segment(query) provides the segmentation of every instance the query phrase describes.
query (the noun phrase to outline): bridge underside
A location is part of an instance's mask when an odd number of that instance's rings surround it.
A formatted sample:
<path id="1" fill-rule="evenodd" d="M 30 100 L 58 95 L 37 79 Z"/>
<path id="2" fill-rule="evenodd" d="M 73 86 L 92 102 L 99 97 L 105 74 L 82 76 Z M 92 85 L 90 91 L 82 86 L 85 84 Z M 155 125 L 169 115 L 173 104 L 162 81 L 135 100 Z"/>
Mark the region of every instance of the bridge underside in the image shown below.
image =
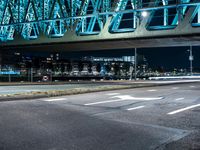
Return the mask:
<path id="1" fill-rule="evenodd" d="M 180 46 L 199 45 L 200 33 L 200 4 L 199 0 L 81 0 L 37 0 L 9 0 L 5 1 L 0 1 L 0 45 L 2 49 L 21 47 L 25 48 L 38 47 L 49 50 L 92 50 L 113 49 L 132 48 L 137 47 L 141 48 L 148 47 L 159 47 Z"/>
<path id="2" fill-rule="evenodd" d="M 142 48 L 166 47 L 189 46 L 191 45 L 196 46 L 200 46 L 200 36 L 189 36 L 185 37 L 177 37 L 159 38 L 155 38 L 149 39 L 151 38 L 145 39 L 129 39 L 109 40 L 95 41 L 79 42 L 59 43 L 40 44 L 26 45 L 1 46 L 1 50 L 7 50 L 5 49 L 14 50 L 21 50 L 30 51 L 28 50 L 37 51 L 43 50 L 46 51 L 84 51 L 105 50 L 112 50 L 121 49 Z"/>

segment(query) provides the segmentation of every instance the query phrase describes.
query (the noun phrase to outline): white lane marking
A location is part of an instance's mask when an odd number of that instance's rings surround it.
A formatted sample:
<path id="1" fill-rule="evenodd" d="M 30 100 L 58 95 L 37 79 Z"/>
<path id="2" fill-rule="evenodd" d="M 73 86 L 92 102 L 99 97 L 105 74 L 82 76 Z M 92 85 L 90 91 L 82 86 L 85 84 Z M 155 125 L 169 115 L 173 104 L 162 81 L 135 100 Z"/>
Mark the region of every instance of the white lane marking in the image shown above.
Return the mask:
<path id="1" fill-rule="evenodd" d="M 118 95 L 121 93 L 109 93 L 105 95 L 111 96 Z"/>
<path id="2" fill-rule="evenodd" d="M 168 113 L 168 115 L 172 115 L 178 113 L 191 109 L 198 107 L 200 107 L 200 104 L 196 104 L 198 105 L 194 105 L 180 109 L 173 111 Z"/>
<path id="3" fill-rule="evenodd" d="M 147 82 L 147 81 L 144 81 L 145 82 L 140 81 L 136 83 L 163 83 L 163 84 L 166 84 L 166 83 L 183 83 L 184 81 L 185 83 L 194 83 L 194 82 L 200 82 L 200 80 L 198 79 L 198 80 L 191 80 L 188 78 L 188 80 L 183 80 L 182 78 L 181 80 L 175 80 L 175 81 L 159 81 L 157 80 L 157 81 L 149 81 Z M 189 76 L 188 76 L 189 77 Z M 191 76 L 190 77 L 191 77 Z M 162 78 L 162 77 L 161 77 Z M 200 78 L 200 77 L 199 78 Z M 175 78 L 174 78 L 175 79 Z M 151 80 L 151 79 L 150 79 Z"/>
<path id="4" fill-rule="evenodd" d="M 177 90 L 175 89 L 179 89 L 179 87 L 173 87 L 172 89 Z"/>
<path id="5" fill-rule="evenodd" d="M 139 106 L 137 107 L 129 108 L 127 109 L 128 111 L 140 109 L 146 107 L 144 106 Z"/>
<path id="6" fill-rule="evenodd" d="M 158 91 L 154 89 L 150 89 L 152 90 L 148 90 L 146 91 L 153 92 Z"/>
<path id="7" fill-rule="evenodd" d="M 118 96 L 114 96 L 111 98 L 118 98 L 122 100 L 143 100 L 147 101 L 154 100 L 159 100 L 165 98 L 163 97 L 133 97 L 129 95 L 120 95 Z"/>
<path id="8" fill-rule="evenodd" d="M 57 101 L 62 101 L 68 99 L 66 98 L 57 98 L 53 99 L 49 99 L 43 100 L 48 102 Z"/>
<path id="9" fill-rule="evenodd" d="M 132 97 L 128 95 L 124 95 L 126 96 L 115 96 L 112 98 L 117 97 L 121 99 L 112 100 L 102 101 L 91 103 L 83 104 L 87 106 L 93 105 L 102 104 L 116 102 L 124 101 L 133 100 L 144 100 L 148 101 L 153 100 L 159 100 L 165 98 L 163 97 L 148 98 L 142 98 Z"/>
<path id="10" fill-rule="evenodd" d="M 190 86 L 190 88 L 195 88 L 195 86 Z"/>
<path id="11" fill-rule="evenodd" d="M 117 102 L 121 101 L 125 101 L 127 100 L 118 99 L 116 100 L 112 100 L 102 101 L 91 103 L 83 104 L 86 106 L 94 105 L 108 103 Z"/>
<path id="12" fill-rule="evenodd" d="M 174 100 L 176 100 L 177 101 L 186 99 L 184 98 L 178 98 Z"/>

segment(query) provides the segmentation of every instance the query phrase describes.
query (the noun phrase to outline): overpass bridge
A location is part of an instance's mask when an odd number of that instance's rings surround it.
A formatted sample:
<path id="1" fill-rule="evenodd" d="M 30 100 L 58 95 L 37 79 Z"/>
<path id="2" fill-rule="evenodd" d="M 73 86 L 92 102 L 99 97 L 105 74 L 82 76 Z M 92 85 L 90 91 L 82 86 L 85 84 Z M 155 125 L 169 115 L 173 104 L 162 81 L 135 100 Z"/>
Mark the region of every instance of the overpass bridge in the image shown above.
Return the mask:
<path id="1" fill-rule="evenodd" d="M 112 49 L 124 48 L 143 47 L 149 47 L 180 46 L 199 45 L 200 35 L 200 4 L 199 0 L 2 0 L 0 3 L 0 45 L 1 49 L 7 48 L 26 47 L 42 47 L 46 49 L 75 50 L 89 50 Z"/>

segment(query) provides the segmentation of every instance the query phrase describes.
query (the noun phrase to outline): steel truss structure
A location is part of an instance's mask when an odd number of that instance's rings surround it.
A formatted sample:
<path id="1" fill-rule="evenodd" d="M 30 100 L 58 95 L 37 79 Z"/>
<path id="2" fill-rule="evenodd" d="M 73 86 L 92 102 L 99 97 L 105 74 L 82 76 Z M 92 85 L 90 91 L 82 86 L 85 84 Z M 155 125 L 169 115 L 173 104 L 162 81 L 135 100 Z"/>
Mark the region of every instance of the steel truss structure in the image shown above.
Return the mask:
<path id="1" fill-rule="evenodd" d="M 105 25 L 109 23 L 105 30 L 112 34 L 130 32 L 134 32 L 140 25 L 144 17 L 148 17 L 147 23 L 145 26 L 147 30 L 165 30 L 174 29 L 181 21 L 189 8 L 193 8 L 192 14 L 190 20 L 191 25 L 196 27 L 200 26 L 200 3 L 196 0 L 0 0 L 0 41 L 3 42 L 14 40 L 17 35 L 27 40 L 31 40 L 38 39 L 41 34 L 45 35 L 50 38 L 56 38 L 63 37 L 66 32 L 73 32 L 78 36 L 99 35 L 105 27 Z"/>

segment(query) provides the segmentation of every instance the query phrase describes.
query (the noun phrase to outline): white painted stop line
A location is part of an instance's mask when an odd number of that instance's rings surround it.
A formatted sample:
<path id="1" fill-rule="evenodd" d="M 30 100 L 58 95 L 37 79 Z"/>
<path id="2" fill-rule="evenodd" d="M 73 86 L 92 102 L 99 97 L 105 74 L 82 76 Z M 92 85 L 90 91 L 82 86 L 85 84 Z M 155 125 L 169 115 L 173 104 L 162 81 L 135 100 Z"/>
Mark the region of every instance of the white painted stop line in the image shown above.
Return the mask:
<path id="1" fill-rule="evenodd" d="M 168 113 L 168 115 L 172 115 L 175 114 L 188 110 L 198 107 L 200 107 L 200 104 L 196 104 L 198 105 L 194 105 L 190 106 L 180 109 L 173 111 Z"/>

